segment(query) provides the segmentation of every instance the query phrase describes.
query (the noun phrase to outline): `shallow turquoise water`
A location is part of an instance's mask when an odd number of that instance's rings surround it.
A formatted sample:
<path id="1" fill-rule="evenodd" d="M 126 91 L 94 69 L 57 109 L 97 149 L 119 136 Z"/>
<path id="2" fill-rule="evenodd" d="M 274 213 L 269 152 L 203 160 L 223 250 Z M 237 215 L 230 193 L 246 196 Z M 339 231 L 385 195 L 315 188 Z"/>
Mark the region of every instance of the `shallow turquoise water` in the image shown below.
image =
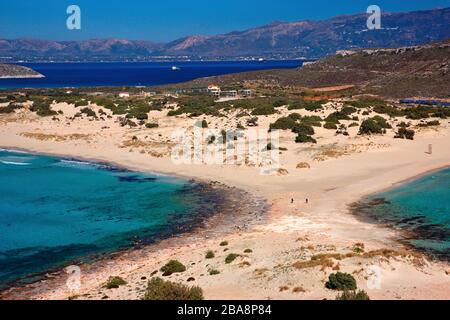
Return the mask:
<path id="1" fill-rule="evenodd" d="M 0 288 L 5 287 L 9 282 L 35 279 L 31 275 L 43 272 L 51 268 L 59 267 L 75 259 L 92 259 L 93 255 L 116 251 L 133 245 L 137 239 L 149 242 L 165 237 L 185 229 L 198 222 L 202 204 L 202 199 L 196 185 L 180 179 L 132 172 L 113 168 L 107 166 L 17 152 L 0 151 Z"/>
<path id="2" fill-rule="evenodd" d="M 410 231 L 410 236 L 407 237 L 407 242 L 417 248 L 428 252 L 441 258 L 448 260 L 450 259 L 450 169 L 446 169 L 431 174 L 383 193 L 371 196 L 368 200 L 376 204 L 365 207 L 363 212 L 378 220 L 395 226 L 404 230 Z"/>

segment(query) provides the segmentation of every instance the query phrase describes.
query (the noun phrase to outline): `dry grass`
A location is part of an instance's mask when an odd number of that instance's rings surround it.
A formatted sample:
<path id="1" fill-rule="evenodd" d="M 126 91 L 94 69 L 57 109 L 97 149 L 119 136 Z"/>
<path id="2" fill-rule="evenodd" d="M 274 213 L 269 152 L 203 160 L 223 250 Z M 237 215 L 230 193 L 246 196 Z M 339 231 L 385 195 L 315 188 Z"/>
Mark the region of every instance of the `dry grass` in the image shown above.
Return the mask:
<path id="1" fill-rule="evenodd" d="M 336 159 L 344 156 L 348 156 L 354 154 L 365 152 L 369 150 L 374 150 L 383 149 L 391 146 L 388 144 L 376 144 L 371 142 L 364 144 L 350 144 L 341 146 L 336 144 L 329 145 L 325 145 L 317 148 L 317 152 L 313 155 L 313 160 L 319 162 L 325 161 L 329 159 Z"/>
<path id="2" fill-rule="evenodd" d="M 69 134 L 65 135 L 47 134 L 42 133 L 22 132 L 24 133 L 20 133 L 20 135 L 27 138 L 34 139 L 42 141 L 46 141 L 51 140 L 59 142 L 74 140 L 80 140 L 89 141 L 90 139 L 90 135 L 84 134 Z"/>
<path id="3" fill-rule="evenodd" d="M 362 253 L 355 252 L 343 253 L 325 253 L 317 254 L 311 257 L 309 261 L 299 261 L 295 262 L 292 266 L 297 269 L 301 269 L 314 268 L 320 266 L 322 271 L 328 268 L 333 268 L 333 270 L 340 270 L 340 264 L 335 265 L 333 261 L 336 260 L 340 261 L 346 259 L 357 257 L 368 259 L 382 257 L 389 259 L 397 257 L 406 258 L 412 258 L 413 265 L 420 266 L 426 265 L 425 264 L 424 256 L 419 253 L 402 250 L 380 249 Z"/>
<path id="4" fill-rule="evenodd" d="M 270 270 L 266 268 L 258 268 L 260 269 L 255 269 L 254 272 L 255 275 L 258 276 L 265 276 L 266 272 L 267 272 Z"/>
<path id="5" fill-rule="evenodd" d="M 301 162 L 297 164 L 296 168 L 299 169 L 310 169 L 311 167 L 309 163 L 305 162 Z"/>
<path id="6" fill-rule="evenodd" d="M 297 287 L 296 287 L 291 291 L 294 293 L 303 293 L 307 291 L 303 288 L 304 287 L 299 286 Z"/>
<path id="7" fill-rule="evenodd" d="M 279 287 L 279 292 L 282 292 L 290 290 L 289 289 L 289 287 L 287 286 L 283 286 Z"/>

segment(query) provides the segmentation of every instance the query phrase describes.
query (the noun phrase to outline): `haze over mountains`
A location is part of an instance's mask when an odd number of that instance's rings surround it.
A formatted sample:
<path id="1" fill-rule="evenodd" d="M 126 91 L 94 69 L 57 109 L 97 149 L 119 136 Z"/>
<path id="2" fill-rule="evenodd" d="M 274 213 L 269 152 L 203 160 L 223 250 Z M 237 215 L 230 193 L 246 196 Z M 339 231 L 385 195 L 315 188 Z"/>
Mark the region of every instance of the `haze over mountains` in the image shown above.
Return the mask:
<path id="1" fill-rule="evenodd" d="M 15 61 L 24 60 L 28 61 L 51 60 L 57 61 L 140 60 L 148 60 L 163 56 L 192 58 L 229 59 L 252 56 L 268 58 L 319 58 L 333 54 L 338 50 L 361 48 L 389 48 L 423 44 L 450 38 L 450 8 L 440 9 L 402 13 L 384 13 L 382 17 L 382 29 L 370 31 L 366 27 L 367 15 L 361 14 L 341 16 L 321 21 L 308 20 L 290 23 L 278 22 L 248 30 L 213 36 L 190 36 L 165 44 L 143 41 L 119 39 L 100 39 L 81 41 L 54 41 L 34 39 L 20 39 L 12 40 L 0 39 L 0 61 Z"/>

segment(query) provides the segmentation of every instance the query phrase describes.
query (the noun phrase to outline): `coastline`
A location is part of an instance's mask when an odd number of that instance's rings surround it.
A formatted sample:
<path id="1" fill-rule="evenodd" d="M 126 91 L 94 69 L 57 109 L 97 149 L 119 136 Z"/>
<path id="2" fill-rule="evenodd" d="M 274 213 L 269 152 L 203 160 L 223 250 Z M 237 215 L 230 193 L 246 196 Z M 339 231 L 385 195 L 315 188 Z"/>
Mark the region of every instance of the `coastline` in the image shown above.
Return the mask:
<path id="1" fill-rule="evenodd" d="M 264 220 L 267 212 L 267 205 L 264 199 L 248 192 L 237 188 L 227 186 L 216 181 L 207 181 L 191 177 L 146 171 L 138 171 L 125 165 L 96 159 L 69 156 L 61 154 L 45 153 L 29 150 L 25 148 L 8 148 L 0 147 L 0 150 L 8 152 L 20 152 L 32 155 L 57 157 L 62 160 L 79 161 L 90 165 L 103 167 L 107 170 L 112 169 L 125 170 L 129 172 L 141 172 L 157 176 L 172 177 L 196 184 L 202 191 L 202 197 L 214 197 L 215 205 L 222 208 L 215 212 L 211 211 L 200 213 L 193 222 L 179 230 L 173 230 L 167 234 L 157 236 L 155 240 L 141 239 L 133 246 L 108 253 L 98 253 L 82 257 L 66 262 L 63 267 L 55 267 L 40 273 L 30 274 L 7 285 L 7 288 L 0 290 L 0 300 L 7 299 L 18 299 L 31 288 L 42 285 L 39 291 L 51 290 L 53 286 L 52 281 L 59 283 L 65 276 L 65 268 L 73 264 L 81 266 L 85 269 L 96 270 L 102 269 L 105 264 L 129 255 L 142 256 L 149 252 L 154 252 L 182 244 L 187 245 L 194 239 L 222 236 L 238 231 L 243 232 Z M 226 207 L 236 207 L 236 201 L 240 202 L 245 199 L 248 204 L 254 202 L 254 206 L 250 205 L 246 208 L 235 211 L 234 215 Z M 25 280 L 33 278 L 38 280 L 27 282 Z M 256 208 L 257 213 L 252 212 Z M 227 220 L 232 217 L 231 221 Z"/>
<path id="2" fill-rule="evenodd" d="M 425 255 L 428 259 L 438 261 L 446 262 L 446 263 L 450 262 L 450 256 L 441 253 L 437 253 L 429 249 L 417 248 L 408 241 L 413 240 L 422 240 L 414 230 L 409 230 L 403 227 L 399 226 L 397 222 L 388 222 L 383 220 L 379 217 L 377 217 L 370 213 L 365 211 L 373 206 L 376 206 L 386 201 L 385 198 L 373 198 L 375 196 L 383 194 L 414 182 L 426 177 L 442 171 L 450 169 L 450 164 L 425 171 L 421 173 L 395 183 L 391 186 L 363 196 L 357 201 L 349 204 L 349 213 L 353 215 L 364 222 L 372 223 L 377 225 L 395 230 L 401 238 L 396 240 L 403 245 L 410 251 Z M 369 201 L 371 197 L 373 200 Z"/>
<path id="3" fill-rule="evenodd" d="M 196 119 L 166 117 L 165 113 L 154 111 L 149 116 L 159 120 L 160 130 L 129 130 L 118 125 L 114 119 L 94 123 L 84 118 L 70 123 L 60 123 L 47 119 L 14 116 L 4 119 L 0 126 L 0 144 L 7 149 L 20 149 L 43 154 L 117 164 L 136 171 L 153 172 L 206 182 L 215 181 L 233 188 L 242 189 L 266 200 L 268 210 L 263 222 L 246 230 L 232 230 L 225 235 L 193 236 L 181 244 L 177 238 L 164 242 L 157 251 L 142 251 L 140 257 L 126 252 L 98 269 L 83 268 L 83 288 L 77 295 L 79 299 L 102 299 L 103 295 L 113 299 L 140 299 L 146 278 L 172 258 L 181 261 L 188 267 L 186 273 L 172 276 L 169 280 L 184 283 L 190 278 L 196 278 L 190 285 L 198 285 L 204 289 L 206 299 L 313 299 L 334 298 L 334 293 L 320 285 L 332 270 L 314 268 L 300 271 L 292 267 L 296 262 L 310 259 L 316 254 L 348 253 L 356 243 L 364 243 L 366 252 L 388 249 L 402 252 L 409 249 L 399 242 L 399 231 L 359 220 L 348 212 L 348 205 L 366 196 L 393 187 L 397 184 L 449 164 L 450 154 L 448 147 L 448 125 L 438 131 L 430 130 L 422 132 L 414 142 L 395 140 L 388 136 L 360 137 L 351 131 L 352 138 L 337 137 L 323 129 L 317 129 L 322 144 L 312 151 L 324 149 L 331 143 L 350 144 L 356 151 L 343 156 L 313 162 L 314 153 L 303 152 L 287 132 L 281 136 L 282 145 L 290 151 L 283 153 L 282 167 L 288 171 L 288 175 L 263 176 L 258 174 L 258 167 L 238 166 L 174 165 L 168 157 L 153 156 L 150 152 L 167 143 L 166 137 L 175 128 L 185 128 L 195 124 Z M 355 274 L 359 286 L 368 292 L 372 299 L 394 299 L 398 296 L 408 299 L 450 299 L 447 288 L 450 283 L 446 271 L 450 271 L 448 264 L 432 261 L 417 266 L 413 259 L 406 256 L 377 256 L 369 258 L 357 257 L 343 261 L 334 261 L 334 267 L 350 274 L 377 265 L 388 280 L 381 291 L 365 287 L 366 271 Z M 43 288 L 29 287 L 22 298 L 41 299 L 67 299 L 75 294 L 67 291 L 62 278 L 59 283 L 46 280 L 56 285 Z M 241 254 L 236 263 L 223 265 L 226 254 L 218 244 L 224 240 L 230 241 L 229 252 L 239 253 L 248 248 L 253 249 L 253 254 Z M 124 277 L 130 283 L 122 289 L 105 291 L 102 286 L 112 274 Z M 141 141 L 150 141 L 146 152 L 135 146 L 122 146 L 135 135 Z M 282 292 L 278 288 L 286 285 L 292 288 L 301 284 L 306 293 Z M 204 260 L 204 253 L 211 249 L 216 251 L 216 258 L 211 261 Z M 311 163 L 311 169 L 295 169 L 300 160 Z M 278 115 L 261 119 L 261 127 L 267 127 Z M 218 269 L 222 272 L 216 276 L 207 276 L 210 266 Z M 59 105 L 68 117 L 74 112 L 70 106 Z M 433 156 L 424 153 L 430 143 L 434 146 Z M 206 119 L 212 126 L 220 124 L 210 116 Z M 71 138 L 71 134 L 84 132 L 83 137 Z M 260 276 L 258 270 L 266 270 L 267 277 Z M 304 203 L 304 198 L 309 198 L 309 204 Z"/>
<path id="4" fill-rule="evenodd" d="M 32 75 L 16 76 L 0 76 L 0 79 L 24 79 L 41 78 L 45 78 L 45 76 L 41 74 L 39 75 Z"/>
<path id="5" fill-rule="evenodd" d="M 108 264 L 119 259 L 130 259 L 130 255 L 141 257 L 148 254 L 181 246 L 188 246 L 199 239 L 207 239 L 215 237 L 231 235 L 235 232 L 244 232 L 259 224 L 255 223 L 246 225 L 244 219 L 244 228 L 236 228 L 236 220 L 227 226 L 214 221 L 222 213 L 218 213 L 211 216 L 203 217 L 199 224 L 179 233 L 174 233 L 153 243 L 145 244 L 139 244 L 133 247 L 109 253 L 103 254 L 89 262 L 82 262 L 79 266 L 94 273 L 98 272 Z M 44 278 L 24 285 L 12 286 L 0 292 L 0 300 L 6 300 L 23 299 L 23 294 L 35 296 L 52 290 L 65 281 L 64 267 L 47 270 Z M 67 154 L 45 153 L 19 147 L 11 148 L 0 146 L 0 150 L 58 157 L 64 160 L 70 160 L 84 162 L 91 164 L 135 172 L 137 169 L 112 161 L 107 161 L 79 156 L 75 157 Z M 218 188 L 230 195 L 230 188 L 244 195 L 245 194 L 256 200 L 258 196 L 254 194 L 250 195 L 245 191 L 224 185 L 216 181 L 209 181 L 188 176 L 165 173 L 160 173 L 146 170 L 145 173 L 156 175 L 169 176 L 191 181 L 208 188 Z M 397 182 L 388 187 L 363 195 L 359 200 L 390 190 L 428 175 L 450 167 L 446 165 L 437 168 L 428 170 Z M 387 225 L 375 220 L 353 212 L 350 207 L 353 203 L 348 203 L 348 213 L 362 219 L 363 222 L 373 224 L 377 228 L 386 228 L 400 235 L 407 234 L 407 231 Z M 419 250 L 401 239 L 394 239 L 395 242 L 413 253 L 423 254 L 423 251 Z M 261 215 L 267 215 L 268 219 L 272 218 L 266 203 L 268 199 L 261 198 L 257 199 L 261 205 Z M 229 204 L 229 200 L 222 199 L 221 204 Z M 425 255 L 433 260 L 433 256 Z M 34 278 L 37 275 L 29 275 Z"/>

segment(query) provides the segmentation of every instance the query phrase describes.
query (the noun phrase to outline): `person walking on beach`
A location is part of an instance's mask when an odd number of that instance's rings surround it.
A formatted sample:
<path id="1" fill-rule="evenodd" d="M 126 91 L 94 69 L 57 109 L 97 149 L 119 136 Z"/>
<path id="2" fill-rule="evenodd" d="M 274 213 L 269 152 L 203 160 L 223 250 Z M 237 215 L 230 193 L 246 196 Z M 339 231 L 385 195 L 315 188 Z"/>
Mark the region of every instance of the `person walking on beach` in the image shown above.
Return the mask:
<path id="1" fill-rule="evenodd" d="M 309 199 L 307 197 L 305 200 L 306 205 L 307 204 L 309 204 Z"/>

